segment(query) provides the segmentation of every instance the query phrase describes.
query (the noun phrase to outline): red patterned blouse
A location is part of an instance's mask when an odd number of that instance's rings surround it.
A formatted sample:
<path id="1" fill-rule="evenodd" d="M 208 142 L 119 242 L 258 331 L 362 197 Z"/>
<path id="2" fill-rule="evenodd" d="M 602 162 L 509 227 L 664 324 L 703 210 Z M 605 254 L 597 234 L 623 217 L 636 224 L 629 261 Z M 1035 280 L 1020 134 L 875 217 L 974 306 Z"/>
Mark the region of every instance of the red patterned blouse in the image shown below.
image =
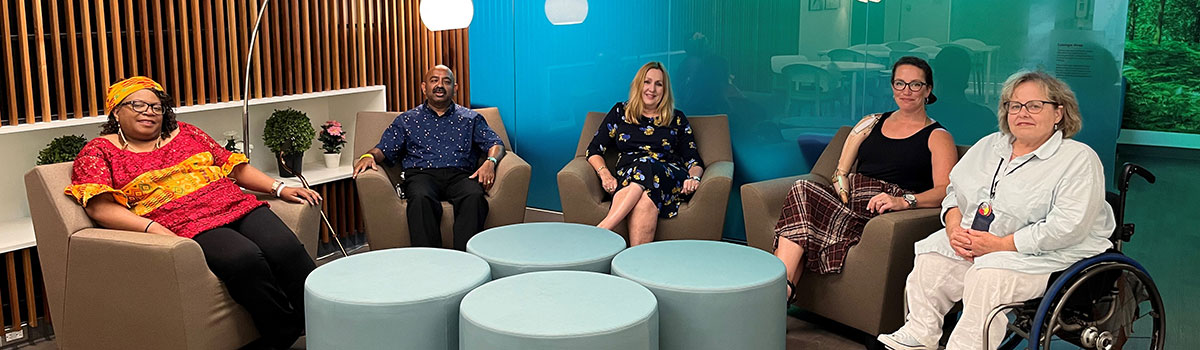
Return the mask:
<path id="1" fill-rule="evenodd" d="M 241 190 L 228 175 L 236 165 L 249 162 L 244 154 L 228 152 L 203 131 L 189 124 L 179 122 L 179 132 L 170 142 L 153 151 L 138 153 L 121 149 L 107 139 L 95 138 L 85 145 L 74 162 L 72 184 L 65 189 L 65 194 L 72 196 L 81 205 L 86 207 L 89 200 L 100 194 L 111 193 L 117 202 L 127 207 L 136 214 L 153 220 L 180 236 L 190 238 L 204 231 L 225 225 L 242 217 L 255 208 L 267 204 Z"/>

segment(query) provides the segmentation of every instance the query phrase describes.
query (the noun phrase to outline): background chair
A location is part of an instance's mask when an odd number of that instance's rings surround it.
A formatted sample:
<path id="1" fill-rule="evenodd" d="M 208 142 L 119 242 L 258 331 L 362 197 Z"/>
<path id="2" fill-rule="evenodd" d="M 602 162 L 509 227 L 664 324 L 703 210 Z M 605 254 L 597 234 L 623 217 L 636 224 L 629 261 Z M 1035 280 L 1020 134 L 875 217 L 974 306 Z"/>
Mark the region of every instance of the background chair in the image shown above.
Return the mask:
<path id="1" fill-rule="evenodd" d="M 793 63 L 782 68 L 782 75 L 786 77 L 787 87 L 787 101 L 789 105 L 794 101 L 808 102 L 814 104 L 814 116 L 823 116 L 821 109 L 822 105 L 826 103 L 833 105 L 835 111 L 840 110 L 842 99 L 846 94 L 843 90 L 842 75 L 835 65 L 829 64 Z M 793 113 L 790 106 L 788 112 Z"/>
<path id="2" fill-rule="evenodd" d="M 379 160 L 379 167 L 360 174 L 355 181 L 358 192 L 369 245 L 372 250 L 411 246 L 406 213 L 407 200 L 399 198 L 396 188 L 401 182 L 402 169 L 398 165 L 387 167 Z M 498 135 L 503 142 L 507 152 L 497 166 L 495 183 L 487 193 L 489 213 L 484 226 L 488 228 L 523 222 L 531 172 L 530 165 L 513 151 L 497 107 L 475 110 L 483 115 L 488 124 Z M 356 118 L 353 154 L 360 155 L 377 145 L 384 131 L 401 112 L 359 112 Z M 454 213 L 450 202 L 442 201 L 443 212 L 440 227 L 444 247 L 451 248 L 454 242 L 452 228 Z M 486 154 L 482 154 L 480 162 L 484 161 Z"/>
<path id="3" fill-rule="evenodd" d="M 871 58 L 863 51 L 858 51 L 851 49 L 839 48 L 830 50 L 826 55 L 831 61 L 850 62 L 872 62 Z"/>
<path id="4" fill-rule="evenodd" d="M 223 285 L 208 268 L 201 247 L 192 239 L 100 228 L 92 222 L 83 209 L 62 191 L 71 181 L 72 162 L 37 166 L 25 175 L 26 188 L 57 344 L 60 349 L 236 349 L 256 339 L 258 334 L 247 312 L 231 299 Z M 320 218 L 318 207 L 290 203 L 265 195 L 259 198 L 269 202 L 272 210 L 297 234 L 310 256 L 315 258 Z"/>
<path id="5" fill-rule="evenodd" d="M 705 164 L 705 170 L 698 188 L 689 201 L 680 205 L 679 213 L 675 218 L 659 220 L 655 237 L 655 241 L 681 239 L 719 240 L 722 236 L 726 208 L 732 183 L 733 165 L 728 121 L 726 115 L 688 117 L 701 158 Z M 599 178 L 594 170 L 587 162 L 585 156 L 587 147 L 606 114 L 598 112 L 589 112 L 584 123 L 575 156 L 557 175 L 564 221 L 592 225 L 599 223 L 606 216 L 611 204 L 611 195 L 603 191 Z M 616 152 L 607 152 L 604 158 L 609 169 L 615 169 Z M 624 220 L 614 230 L 628 241 L 628 227 Z"/>
<path id="6" fill-rule="evenodd" d="M 859 243 L 849 250 L 842 273 L 825 275 L 809 272 L 804 272 L 797 286 L 798 300 L 796 305 L 811 312 L 873 335 L 893 331 L 902 325 L 904 320 L 904 289 L 906 276 L 912 270 L 914 255 L 913 244 L 941 228 L 938 208 L 923 208 L 882 214 L 868 221 Z M 850 128 L 842 126 L 825 149 L 809 174 L 746 184 L 741 187 L 742 202 L 748 245 L 773 253 L 774 228 L 789 190 L 797 180 L 805 179 L 828 185 Z M 967 146 L 958 146 L 959 157 L 966 152 Z"/>

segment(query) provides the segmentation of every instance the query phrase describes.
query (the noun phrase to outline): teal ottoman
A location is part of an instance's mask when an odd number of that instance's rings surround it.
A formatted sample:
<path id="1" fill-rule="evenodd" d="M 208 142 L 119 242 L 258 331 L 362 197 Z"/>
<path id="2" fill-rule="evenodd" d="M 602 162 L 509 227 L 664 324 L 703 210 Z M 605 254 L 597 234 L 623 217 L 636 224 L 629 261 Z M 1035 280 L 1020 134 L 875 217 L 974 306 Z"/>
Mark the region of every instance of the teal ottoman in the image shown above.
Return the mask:
<path id="1" fill-rule="evenodd" d="M 427 248 L 397 248 L 358 254 L 333 261 L 314 270 L 305 281 L 306 348 L 310 350 L 333 349 L 458 349 L 458 309 L 460 301 L 471 290 L 489 281 L 490 271 L 487 263 L 474 255 L 454 250 Z"/>
<path id="2" fill-rule="evenodd" d="M 522 274 L 495 280 L 475 289 L 462 299 L 460 311 L 460 345 L 462 350 L 538 350 L 561 349 L 584 350 L 653 350 L 659 348 L 657 303 L 652 293 L 640 285 L 618 277 L 594 272 L 570 271 L 543 271 Z"/>
<path id="3" fill-rule="evenodd" d="M 568 223 L 555 223 L 545 222 L 509 225 L 488 229 L 472 237 L 467 244 L 466 251 L 482 258 L 490 264 L 493 279 L 534 271 L 570 270 L 608 273 L 614 256 L 626 247 L 626 243 L 622 237 L 611 231 L 588 225 Z"/>
<path id="4" fill-rule="evenodd" d="M 615 257 L 612 264 L 612 273 L 641 284 L 655 294 L 659 303 L 661 348 L 666 350 L 745 349 L 785 349 L 786 319 L 786 298 L 785 267 L 776 257 L 763 251 L 745 246 L 725 242 L 683 240 L 654 242 L 626 249 Z"/>

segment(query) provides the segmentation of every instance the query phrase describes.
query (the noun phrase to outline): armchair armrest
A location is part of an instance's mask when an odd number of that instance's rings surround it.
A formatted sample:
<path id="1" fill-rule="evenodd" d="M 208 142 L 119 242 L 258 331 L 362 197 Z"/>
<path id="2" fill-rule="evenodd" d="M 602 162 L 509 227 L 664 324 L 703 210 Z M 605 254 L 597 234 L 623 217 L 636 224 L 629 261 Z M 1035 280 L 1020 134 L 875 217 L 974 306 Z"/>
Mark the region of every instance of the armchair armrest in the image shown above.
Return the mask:
<path id="1" fill-rule="evenodd" d="M 719 161 L 711 164 L 706 168 L 701 178 L 700 183 L 690 201 L 695 201 L 698 203 L 703 203 L 707 200 L 716 200 L 727 201 L 731 185 L 734 168 L 734 164 L 729 161 Z M 721 197 L 723 194 L 725 198 L 709 198 L 712 197 Z"/>
<path id="2" fill-rule="evenodd" d="M 367 233 L 368 243 L 377 250 L 381 247 L 409 246 L 410 242 L 404 242 L 410 239 L 407 234 L 401 235 L 394 235 L 400 230 L 406 231 L 402 216 L 405 211 L 392 183 L 383 169 L 378 167 L 360 173 L 355 179 L 355 183 Z M 385 242 L 378 239 L 388 239 L 387 236 L 399 236 L 400 241 L 396 242 L 390 241 Z"/>
<path id="3" fill-rule="evenodd" d="M 201 247 L 192 239 L 127 231 L 90 228 L 75 232 L 69 239 L 71 247 L 67 259 L 66 310 L 71 311 L 59 318 L 65 331 L 79 335 L 71 338 L 120 347 L 122 343 L 132 347 L 167 348 L 191 348 L 204 339 L 188 339 L 169 335 L 184 334 L 186 329 L 209 329 L 210 314 L 231 302 L 223 286 L 208 268 Z M 132 329 L 142 334 L 161 334 L 165 336 L 126 340 Z M 65 348 L 89 347 L 85 344 L 59 344 Z"/>
<path id="4" fill-rule="evenodd" d="M 514 153 L 510 152 L 501 160 L 496 169 L 496 177 L 495 182 L 488 192 L 489 213 L 485 223 L 485 227 L 493 227 L 524 222 L 525 211 L 531 175 L 531 166 L 523 159 Z"/>
<path id="5" fill-rule="evenodd" d="M 507 198 L 504 196 L 510 196 L 517 195 L 516 191 L 527 192 L 531 174 L 531 168 L 530 164 L 513 152 L 508 152 L 500 163 L 497 165 L 495 173 L 495 183 L 488 192 L 488 196 L 495 198 Z M 520 203 L 523 209 L 525 203 Z"/>
<path id="6" fill-rule="evenodd" d="M 773 251 L 774 227 L 778 220 L 787 195 L 796 181 L 807 180 L 829 185 L 829 180 L 818 174 L 809 174 L 780 178 L 741 185 L 741 197 L 746 228 L 746 237 L 748 245 L 769 252 Z"/>
<path id="7" fill-rule="evenodd" d="M 576 157 L 564 166 L 557 174 L 557 178 L 560 194 L 560 198 L 563 202 L 564 211 L 567 211 L 566 207 L 572 203 L 583 202 L 590 204 L 597 204 L 602 202 L 605 194 L 598 176 L 594 170 L 588 163 L 584 157 Z M 568 197 L 561 194 L 572 194 L 571 199 L 567 200 Z"/>

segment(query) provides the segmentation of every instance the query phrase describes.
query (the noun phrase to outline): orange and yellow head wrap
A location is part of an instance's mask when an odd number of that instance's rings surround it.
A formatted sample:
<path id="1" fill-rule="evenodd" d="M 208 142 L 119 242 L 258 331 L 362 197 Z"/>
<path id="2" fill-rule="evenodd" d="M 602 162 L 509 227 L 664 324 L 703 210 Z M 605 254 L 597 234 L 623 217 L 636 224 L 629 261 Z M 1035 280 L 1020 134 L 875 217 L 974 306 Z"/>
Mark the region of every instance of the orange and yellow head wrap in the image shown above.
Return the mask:
<path id="1" fill-rule="evenodd" d="M 105 101 L 105 110 L 107 114 L 111 114 L 116 107 L 127 97 L 134 92 L 144 89 L 148 89 L 160 91 L 165 91 L 161 85 L 149 78 L 142 76 L 136 76 L 118 82 L 113 84 L 107 89 Z"/>

